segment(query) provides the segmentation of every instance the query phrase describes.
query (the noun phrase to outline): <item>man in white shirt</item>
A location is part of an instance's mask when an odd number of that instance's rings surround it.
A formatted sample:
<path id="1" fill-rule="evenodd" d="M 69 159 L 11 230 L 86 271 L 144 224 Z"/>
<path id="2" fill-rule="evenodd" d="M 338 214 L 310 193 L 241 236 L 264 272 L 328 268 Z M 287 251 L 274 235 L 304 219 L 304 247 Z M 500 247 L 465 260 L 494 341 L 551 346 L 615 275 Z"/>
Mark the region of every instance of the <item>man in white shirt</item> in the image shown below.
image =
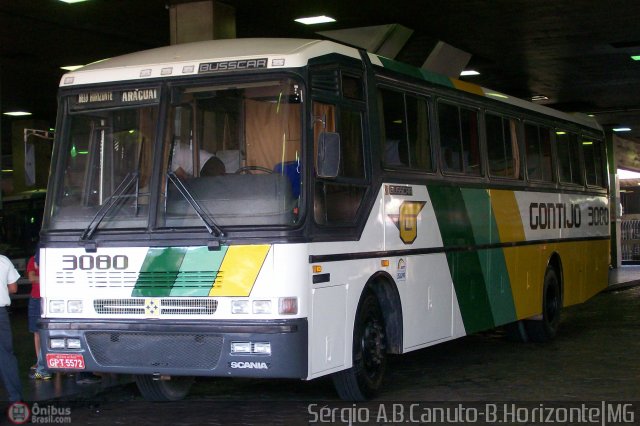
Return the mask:
<path id="1" fill-rule="evenodd" d="M 17 360 L 13 351 L 12 334 L 11 326 L 9 316 L 7 309 L 11 302 L 9 294 L 17 292 L 17 281 L 20 276 L 11 262 L 7 257 L 0 255 L 0 371 L 4 385 L 9 395 L 9 401 L 16 402 L 22 400 L 22 388 L 19 376 Z"/>
<path id="2" fill-rule="evenodd" d="M 181 143 L 176 143 L 174 147 L 173 155 L 171 159 L 171 169 L 179 178 L 184 179 L 189 178 L 194 176 L 193 159 L 193 155 L 189 146 Z M 212 156 L 214 155 L 204 150 L 199 150 L 199 165 L 201 169 Z"/>

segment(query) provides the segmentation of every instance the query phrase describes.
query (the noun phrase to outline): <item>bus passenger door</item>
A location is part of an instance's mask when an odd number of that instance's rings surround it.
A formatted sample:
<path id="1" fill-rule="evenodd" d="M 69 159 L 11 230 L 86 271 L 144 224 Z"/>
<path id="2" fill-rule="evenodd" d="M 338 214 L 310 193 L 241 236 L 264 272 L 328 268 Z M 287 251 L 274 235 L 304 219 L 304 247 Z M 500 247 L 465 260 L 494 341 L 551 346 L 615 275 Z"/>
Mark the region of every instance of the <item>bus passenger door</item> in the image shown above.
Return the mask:
<path id="1" fill-rule="evenodd" d="M 450 337 L 452 333 L 453 286 L 445 253 L 418 254 L 423 249 L 443 247 L 435 215 L 426 187 L 422 185 L 399 185 L 383 184 L 385 251 L 405 250 L 408 255 L 391 258 L 388 269 L 398 288 L 402 302 L 403 321 L 404 327 L 403 342 L 405 350 Z M 410 254 L 415 249 L 416 254 Z"/>

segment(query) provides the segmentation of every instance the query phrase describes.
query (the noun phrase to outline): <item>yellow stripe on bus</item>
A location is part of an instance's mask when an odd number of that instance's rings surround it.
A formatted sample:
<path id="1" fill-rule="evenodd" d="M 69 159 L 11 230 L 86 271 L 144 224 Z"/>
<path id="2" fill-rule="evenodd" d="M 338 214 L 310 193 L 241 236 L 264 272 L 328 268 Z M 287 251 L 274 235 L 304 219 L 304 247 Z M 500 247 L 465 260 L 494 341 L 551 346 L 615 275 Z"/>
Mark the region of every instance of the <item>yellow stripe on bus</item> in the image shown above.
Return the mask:
<path id="1" fill-rule="evenodd" d="M 234 296 L 245 297 L 249 296 L 268 253 L 270 245 L 247 245 L 245 246 L 230 246 L 221 265 L 219 272 L 209 293 L 209 296 Z"/>
<path id="2" fill-rule="evenodd" d="M 467 82 L 452 78 L 451 82 L 455 88 L 461 90 L 481 96 L 484 96 L 484 92 L 482 87 L 472 83 Z"/>
<path id="3" fill-rule="evenodd" d="M 539 265 L 540 250 L 539 246 L 522 246 L 503 249 L 506 267 L 508 272 L 516 315 L 518 319 L 536 314 L 540 309 L 540 283 L 542 279 L 539 273 L 539 268 L 532 268 L 532 265 Z M 492 208 L 501 243 L 518 242 L 526 241 L 526 239 L 519 208 L 513 191 L 505 190 L 488 190 Z"/>
<path id="4" fill-rule="evenodd" d="M 544 276 L 549 260 L 554 253 L 559 254 L 562 264 L 563 300 L 563 307 L 583 302 L 604 289 L 608 282 L 608 269 L 592 259 L 607 257 L 609 248 L 609 240 L 593 240 L 546 244 L 542 243 L 528 246 L 509 247 L 504 249 L 505 258 L 510 279 L 517 319 L 524 319 L 541 313 Z"/>
<path id="5" fill-rule="evenodd" d="M 525 234 L 518 205 L 516 200 L 514 191 L 504 190 L 489 190 L 489 195 L 491 200 L 491 204 L 500 237 L 500 242 L 518 242 L 525 241 Z"/>

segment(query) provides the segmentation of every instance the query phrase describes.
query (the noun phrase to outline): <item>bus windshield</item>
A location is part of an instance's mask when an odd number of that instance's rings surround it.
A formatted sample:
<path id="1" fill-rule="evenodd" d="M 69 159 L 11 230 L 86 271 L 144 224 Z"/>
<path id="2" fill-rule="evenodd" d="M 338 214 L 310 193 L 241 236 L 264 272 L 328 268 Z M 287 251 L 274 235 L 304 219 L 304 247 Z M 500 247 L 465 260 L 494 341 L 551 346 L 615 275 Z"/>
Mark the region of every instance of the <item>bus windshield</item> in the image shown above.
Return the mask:
<path id="1" fill-rule="evenodd" d="M 146 227 L 149 199 L 149 184 L 152 171 L 153 150 L 158 118 L 158 102 L 146 99 L 142 102 L 134 101 L 132 105 L 121 100 L 135 92 L 140 97 L 141 90 L 129 91 L 111 91 L 84 93 L 68 97 L 68 114 L 64 123 L 62 164 L 58 171 L 61 175 L 61 184 L 54 195 L 49 226 L 53 229 L 85 229 L 97 215 L 104 215 L 101 221 L 101 228 L 121 228 Z M 152 91 L 157 99 L 157 89 L 146 89 L 147 93 Z M 106 206 L 114 205 L 107 210 Z"/>
<path id="2" fill-rule="evenodd" d="M 301 182 L 301 119 L 302 92 L 299 84 L 289 78 L 220 85 L 210 84 L 172 86 L 167 89 L 169 108 L 160 108 L 160 87 L 86 92 L 66 97 L 67 110 L 59 143 L 63 151 L 58 171 L 60 184 L 54 191 L 46 227 L 53 230 L 84 230 L 83 238 L 90 238 L 96 230 L 146 228 L 215 228 L 228 226 L 291 225 L 297 222 Z M 150 186 L 155 173 L 161 174 L 159 192 Z M 159 203 L 158 209 L 149 209 L 152 202 Z M 162 150 L 162 155 L 154 155 L 157 149 Z M 158 214 L 150 217 L 150 211 Z"/>
<path id="3" fill-rule="evenodd" d="M 201 85 L 175 88 L 171 96 L 168 137 L 163 157 L 164 184 L 158 221 L 160 225 L 173 228 L 203 226 L 202 213 L 220 226 L 269 225 L 288 225 L 296 223 L 301 185 L 300 134 L 302 93 L 299 84 L 289 79 L 247 83 L 229 84 L 223 86 Z M 182 184 L 187 191 L 180 191 Z M 172 175 L 180 179 L 177 183 Z"/>

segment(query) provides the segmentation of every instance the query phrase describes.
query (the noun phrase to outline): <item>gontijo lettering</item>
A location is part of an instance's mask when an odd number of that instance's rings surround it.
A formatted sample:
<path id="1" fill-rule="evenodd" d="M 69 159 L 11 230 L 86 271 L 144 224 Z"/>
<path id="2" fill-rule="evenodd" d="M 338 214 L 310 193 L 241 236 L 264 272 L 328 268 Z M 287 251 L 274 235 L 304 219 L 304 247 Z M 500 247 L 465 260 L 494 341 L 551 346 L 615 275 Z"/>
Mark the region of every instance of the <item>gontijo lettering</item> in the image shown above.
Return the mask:
<path id="1" fill-rule="evenodd" d="M 530 229 L 534 230 L 541 229 L 551 229 L 580 228 L 582 224 L 582 214 L 580 205 L 572 203 L 530 203 L 529 210 Z M 586 208 L 588 217 L 587 226 L 607 226 L 609 223 L 609 212 L 607 207 L 597 207 L 589 206 Z"/>
<path id="2" fill-rule="evenodd" d="M 530 221 L 530 229 L 548 229 L 579 228 L 581 225 L 581 212 L 579 204 L 570 203 L 567 207 L 567 203 L 531 203 L 529 207 Z"/>

